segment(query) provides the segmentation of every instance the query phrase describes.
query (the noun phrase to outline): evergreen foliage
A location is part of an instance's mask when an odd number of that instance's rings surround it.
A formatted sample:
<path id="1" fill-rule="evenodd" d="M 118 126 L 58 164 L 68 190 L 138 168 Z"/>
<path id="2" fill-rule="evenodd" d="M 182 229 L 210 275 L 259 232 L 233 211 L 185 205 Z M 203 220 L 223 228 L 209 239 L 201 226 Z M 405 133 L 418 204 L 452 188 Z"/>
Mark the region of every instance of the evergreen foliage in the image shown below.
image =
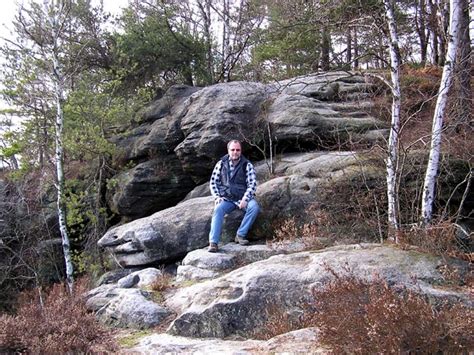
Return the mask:
<path id="1" fill-rule="evenodd" d="M 115 24 L 101 6 L 92 6 L 89 0 L 58 1 L 67 8 L 69 21 L 62 31 L 58 58 L 64 73 L 64 143 L 66 222 L 71 233 L 73 260 L 78 274 L 98 275 L 109 266 L 101 258 L 96 243 L 109 227 L 114 216 L 108 209 L 105 200 L 107 187 L 118 183 L 114 177 L 120 168 L 116 163 L 121 153 L 108 139 L 115 133 L 137 121 L 138 111 L 174 84 L 203 85 L 220 81 L 245 79 L 269 82 L 328 69 L 375 69 L 386 79 L 389 60 L 387 28 L 383 14 L 382 2 L 377 0 L 311 1 L 260 0 L 244 1 L 224 11 L 217 5 L 211 8 L 213 22 L 207 39 L 203 33 L 204 19 L 189 1 L 168 1 L 132 2 Z M 0 310 L 13 312 L 18 309 L 18 318 L 1 317 L 3 330 L 16 323 L 16 331 L 25 331 L 28 317 L 42 313 L 36 308 L 16 307 L 15 294 L 32 286 L 41 287 L 64 277 L 62 266 L 55 264 L 57 249 L 39 249 L 59 236 L 49 234 L 57 227 L 52 207 L 54 202 L 54 92 L 44 51 L 53 41 L 44 30 L 46 19 L 40 15 L 40 1 L 30 1 L 19 8 L 12 37 L 3 41 L 0 50 L 2 56 L 1 97 L 11 108 L 1 111 L 4 116 L 23 119 L 18 128 L 1 123 L 6 132 L 0 135 L 0 159 L 6 166 L 2 177 L 21 199 L 8 201 L 20 211 L 21 218 L 12 222 L 12 235 L 0 240 L 0 255 L 8 267 L 1 278 Z M 439 65 L 443 63 L 443 41 L 446 37 L 441 8 L 424 9 L 420 2 L 396 1 L 395 16 L 400 33 L 400 56 L 404 65 L 401 77 L 403 100 L 401 128 L 404 170 L 399 182 L 410 184 L 413 192 L 419 189 L 419 171 L 425 162 L 411 162 L 410 149 L 423 148 L 421 138 L 430 133 L 418 130 L 417 122 L 429 115 L 439 84 Z M 365 219 L 358 226 L 379 236 L 377 217 L 385 216 L 383 188 L 377 185 L 375 191 L 350 193 L 358 204 L 350 214 L 337 218 Z M 402 223 L 415 223 L 420 196 L 405 196 L 401 190 Z M 17 351 L 40 351 L 39 342 L 29 344 L 2 331 L 2 341 L 9 342 L 5 349 Z M 387 293 L 379 296 L 412 308 L 421 307 L 425 315 L 432 311 L 421 301 L 410 297 L 397 299 L 390 289 L 384 289 Z M 472 150 L 454 142 L 448 154 L 469 161 L 467 169 L 472 169 Z M 428 234 L 414 229 L 416 233 L 400 234 L 406 243 L 426 245 L 426 238 L 421 242 L 417 236 Z M 91 351 L 86 345 L 74 345 L 71 339 L 70 348 L 54 348 L 56 342 L 48 342 L 46 350 Z M 379 117 L 389 116 L 383 88 L 378 93 Z M 313 234 L 315 226 L 287 224 L 285 234 L 290 230 Z M 439 210 L 449 210 L 451 196 L 441 196 Z M 221 27 L 228 21 L 227 46 L 223 43 Z M 465 118 L 472 114 L 472 101 L 462 110 Z M 375 199 L 381 203 L 375 217 L 371 203 Z M 441 236 L 449 229 L 449 245 L 453 244 L 454 231 L 446 227 Z M 424 51 L 430 39 L 432 59 Z M 367 285 L 355 285 L 369 292 L 375 292 Z M 448 125 L 457 119 L 453 108 Z M 57 290 L 52 293 L 59 299 L 64 296 Z M 335 193 L 331 199 L 348 195 Z M 325 231 L 328 237 L 334 238 L 332 231 Z M 78 313 L 71 311 L 71 317 L 79 317 Z"/>

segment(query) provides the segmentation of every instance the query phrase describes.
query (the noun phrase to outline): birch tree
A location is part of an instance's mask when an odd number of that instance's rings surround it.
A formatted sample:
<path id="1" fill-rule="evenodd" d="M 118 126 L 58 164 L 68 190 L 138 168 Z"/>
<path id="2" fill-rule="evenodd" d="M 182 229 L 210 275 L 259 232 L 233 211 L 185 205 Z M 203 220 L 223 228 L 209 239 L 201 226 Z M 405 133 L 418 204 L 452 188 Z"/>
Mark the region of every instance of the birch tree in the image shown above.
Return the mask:
<path id="1" fill-rule="evenodd" d="M 64 157 L 63 131 L 64 123 L 64 98 L 66 90 L 66 83 L 71 83 L 74 76 L 83 69 L 81 60 L 87 53 L 86 44 L 82 43 L 82 37 L 83 33 L 79 34 L 79 24 L 72 19 L 71 10 L 74 2 L 66 0 L 44 0 L 41 4 L 34 2 L 30 2 L 28 7 L 21 6 L 16 25 L 22 48 L 33 60 L 36 69 L 35 81 L 42 81 L 44 89 L 41 93 L 37 93 L 44 100 L 45 114 L 54 116 L 54 128 L 55 142 L 54 146 L 55 183 L 57 190 L 56 204 L 66 271 L 66 279 L 70 292 L 72 292 L 74 280 L 73 275 L 74 270 L 72 261 L 70 240 L 66 220 L 65 195 L 64 191 L 65 181 L 63 161 Z M 89 45 L 92 41 L 86 41 Z"/>
<path id="2" fill-rule="evenodd" d="M 444 66 L 433 118 L 431 141 L 428 163 L 425 176 L 423 189 L 421 215 L 422 225 L 428 225 L 433 217 L 433 208 L 435 196 L 435 189 L 439 166 L 441 150 L 441 142 L 443 127 L 443 121 L 446 110 L 449 91 L 452 85 L 454 74 L 456 55 L 458 47 L 462 6 L 462 0 L 450 0 L 450 5 L 448 45 L 446 59 Z"/>
<path id="3" fill-rule="evenodd" d="M 45 52 L 45 56 L 50 57 L 51 67 L 51 76 L 54 86 L 54 93 L 56 110 L 55 129 L 55 159 L 57 179 L 57 210 L 66 270 L 66 280 L 71 294 L 73 290 L 73 266 L 70 248 L 70 243 L 66 221 L 66 215 L 64 191 L 64 176 L 63 159 L 64 155 L 63 144 L 63 136 L 64 116 L 63 112 L 64 92 L 63 84 L 64 78 L 59 61 L 60 39 L 60 33 L 67 22 L 67 15 L 68 9 L 64 2 L 58 1 L 55 5 L 54 1 L 49 3 L 45 0 L 43 4 L 45 16 L 50 25 L 51 31 L 51 41 L 48 52 Z"/>
<path id="4" fill-rule="evenodd" d="M 390 0 L 383 0 L 390 36 L 390 40 L 389 45 L 390 49 L 391 69 L 391 82 L 392 100 L 391 123 L 388 147 L 388 156 L 386 161 L 387 175 L 388 216 L 389 226 L 389 237 L 398 243 L 397 232 L 399 228 L 398 211 L 399 206 L 397 186 L 398 156 L 398 148 L 400 125 L 400 110 L 401 100 L 400 77 L 400 60 L 398 38 L 397 28 L 394 15 L 393 2 Z M 392 231 L 395 232 L 395 237 L 392 236 Z"/>

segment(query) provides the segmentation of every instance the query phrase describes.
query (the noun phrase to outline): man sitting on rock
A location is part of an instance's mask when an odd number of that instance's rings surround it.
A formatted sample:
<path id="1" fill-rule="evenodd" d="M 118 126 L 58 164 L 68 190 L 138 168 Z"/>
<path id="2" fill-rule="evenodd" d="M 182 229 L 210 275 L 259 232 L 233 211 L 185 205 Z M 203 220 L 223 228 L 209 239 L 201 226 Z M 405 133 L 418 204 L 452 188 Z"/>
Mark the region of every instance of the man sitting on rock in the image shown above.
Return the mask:
<path id="1" fill-rule="evenodd" d="M 235 242 L 241 245 L 248 245 L 247 235 L 258 214 L 260 209 L 258 204 L 254 198 L 257 184 L 255 171 L 252 163 L 245 158 L 242 154 L 241 142 L 237 140 L 232 140 L 227 143 L 228 154 L 218 161 L 213 170 L 210 182 L 210 190 L 215 199 L 215 207 L 213 213 L 209 238 L 210 244 L 208 250 L 210 252 L 217 252 L 223 223 L 225 215 L 238 208 L 245 212 L 244 216 L 236 235 Z"/>

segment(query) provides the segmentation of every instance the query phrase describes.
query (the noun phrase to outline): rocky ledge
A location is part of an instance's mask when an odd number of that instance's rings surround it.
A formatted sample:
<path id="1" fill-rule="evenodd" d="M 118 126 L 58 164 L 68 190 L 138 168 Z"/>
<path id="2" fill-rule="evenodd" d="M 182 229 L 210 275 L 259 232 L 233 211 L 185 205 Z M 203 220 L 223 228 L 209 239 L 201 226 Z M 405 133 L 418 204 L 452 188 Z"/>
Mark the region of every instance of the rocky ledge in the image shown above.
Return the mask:
<path id="1" fill-rule="evenodd" d="M 443 272 L 443 266 L 455 271 L 460 281 L 473 272 L 469 263 L 453 259 L 449 260 L 413 250 L 403 250 L 389 245 L 369 244 L 342 245 L 315 251 L 297 251 L 288 254 L 289 248 L 279 249 L 264 245 L 253 245 L 245 251 L 245 247 L 230 244 L 223 247 L 223 252 L 211 255 L 201 250 L 191 252 L 179 268 L 189 265 L 208 271 L 208 275 L 178 272 L 181 277 L 186 274 L 186 280 L 175 281 L 172 287 L 158 295 L 145 280 L 151 271 L 134 273 L 100 286 L 87 295 L 89 309 L 97 311 L 102 320 L 110 324 L 141 329 L 157 326 L 167 326 L 166 331 L 144 337 L 131 351 L 136 353 L 165 352 L 175 349 L 188 353 L 213 350 L 231 353 L 250 353 L 255 350 L 270 351 L 291 339 L 295 352 L 311 349 L 324 352 L 317 340 L 317 330 L 307 329 L 290 333 L 265 341 L 254 340 L 255 330 L 264 327 L 271 312 L 275 307 L 281 312 L 297 319 L 304 311 L 304 306 L 311 297 L 311 290 L 323 288 L 328 281 L 334 279 L 334 272 L 341 274 L 349 270 L 354 277 L 367 280 L 384 279 L 391 287 L 410 290 L 423 295 L 434 302 L 462 303 L 469 307 L 474 307 L 474 301 L 469 290 L 454 284 Z M 298 250 L 302 245 L 295 244 L 292 250 Z"/>

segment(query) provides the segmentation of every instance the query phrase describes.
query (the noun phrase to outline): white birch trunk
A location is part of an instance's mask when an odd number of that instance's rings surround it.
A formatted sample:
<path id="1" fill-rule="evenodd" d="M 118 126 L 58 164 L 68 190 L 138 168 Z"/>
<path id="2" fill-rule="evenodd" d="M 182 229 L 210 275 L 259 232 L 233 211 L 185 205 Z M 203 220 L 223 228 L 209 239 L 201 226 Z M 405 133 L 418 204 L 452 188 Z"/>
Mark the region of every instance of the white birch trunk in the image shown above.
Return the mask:
<path id="1" fill-rule="evenodd" d="M 62 104 L 63 100 L 63 78 L 60 70 L 60 66 L 57 53 L 58 47 L 59 24 L 56 15 L 48 15 L 51 24 L 53 39 L 51 58 L 53 66 L 52 80 L 53 78 L 56 109 L 55 134 L 55 155 L 57 179 L 57 210 L 59 222 L 59 226 L 62 240 L 62 245 L 66 270 L 66 279 L 70 293 L 73 293 L 73 265 L 70 250 L 70 243 L 67 229 L 65 208 L 64 201 L 64 183 L 63 160 L 63 145 L 62 141 L 63 131 L 63 121 L 64 121 Z"/>
<path id="2" fill-rule="evenodd" d="M 389 228 L 389 238 L 397 242 L 397 232 L 399 228 L 398 211 L 399 204 L 398 201 L 397 181 L 398 171 L 398 148 L 400 124 L 400 107 L 401 103 L 399 49 L 397 29 L 394 16 L 392 0 L 384 0 L 384 5 L 390 33 L 390 46 L 392 93 L 392 107 L 391 124 L 388 147 L 388 156 L 386 161 L 387 175 L 388 216 Z M 396 232 L 394 237 L 392 232 Z"/>
<path id="3" fill-rule="evenodd" d="M 442 129 L 448 96 L 449 91 L 452 86 L 456 56 L 460 36 L 459 32 L 460 26 L 462 5 L 460 0 L 450 0 L 450 15 L 449 38 L 445 65 L 444 66 L 437 100 L 433 119 L 431 143 L 429 158 L 428 164 L 424 181 L 422 201 L 421 217 L 423 226 L 429 224 L 433 217 L 433 208 L 435 196 L 435 192 L 436 180 L 439 168 L 439 164 L 441 148 Z"/>

